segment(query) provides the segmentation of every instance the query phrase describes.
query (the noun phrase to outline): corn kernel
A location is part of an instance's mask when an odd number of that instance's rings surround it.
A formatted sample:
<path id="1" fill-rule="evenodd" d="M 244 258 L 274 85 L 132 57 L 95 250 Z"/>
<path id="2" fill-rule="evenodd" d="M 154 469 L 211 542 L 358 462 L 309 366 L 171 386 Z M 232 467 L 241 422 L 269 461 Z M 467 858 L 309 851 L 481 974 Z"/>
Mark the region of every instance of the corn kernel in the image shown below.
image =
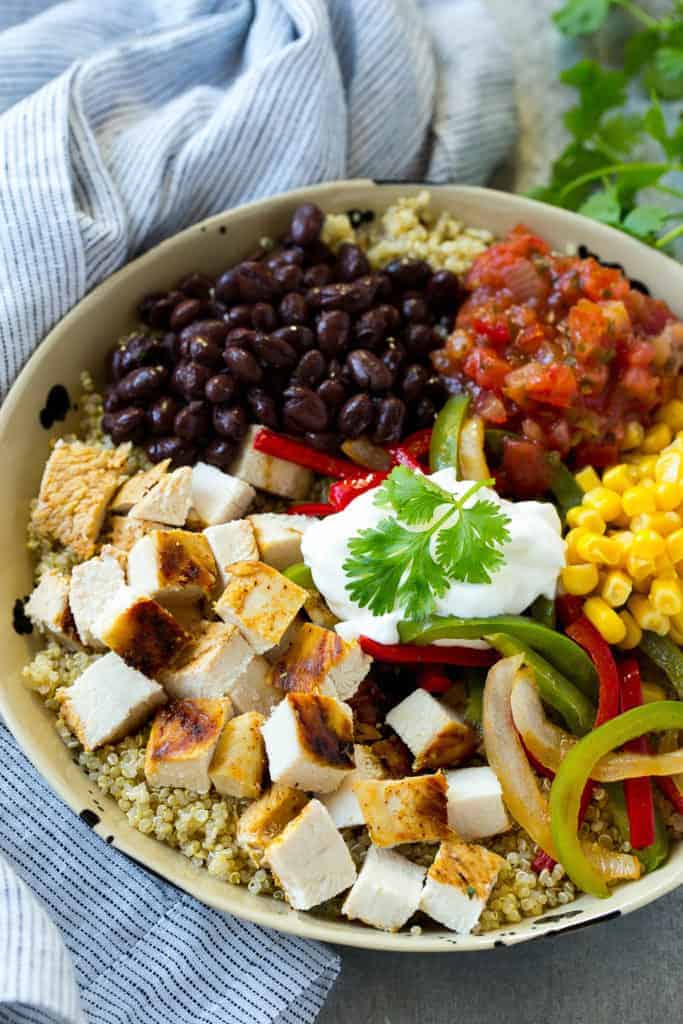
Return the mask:
<path id="1" fill-rule="evenodd" d="M 670 428 L 664 423 L 657 423 L 648 429 L 645 434 L 641 447 L 643 452 L 650 454 L 659 452 L 669 444 L 670 444 L 673 436 Z"/>
<path id="2" fill-rule="evenodd" d="M 584 536 L 578 538 L 575 547 L 576 553 L 585 561 L 614 566 L 618 565 L 621 557 L 619 546 L 610 538 L 587 532 Z"/>
<path id="3" fill-rule="evenodd" d="M 646 530 L 652 530 L 660 534 L 665 537 L 674 532 L 683 525 L 683 521 L 678 513 L 672 512 L 655 512 L 653 513 L 644 513 L 634 517 L 630 521 L 630 528 L 634 533 Z"/>
<path id="4" fill-rule="evenodd" d="M 644 703 L 650 703 L 667 699 L 667 694 L 664 688 L 655 683 L 644 681 L 642 681 L 642 695 Z M 673 636 L 673 628 L 671 628 L 669 635 Z"/>
<path id="5" fill-rule="evenodd" d="M 601 515 L 595 509 L 584 506 L 576 506 L 567 512 L 566 518 L 567 524 L 571 527 L 582 527 L 592 532 L 601 534 L 605 532 L 606 527 L 605 522 Z"/>
<path id="6" fill-rule="evenodd" d="M 631 549 L 632 553 L 636 558 L 649 559 L 654 559 L 665 552 L 666 548 L 665 540 L 658 533 L 651 529 L 643 529 L 634 533 Z"/>
<path id="7" fill-rule="evenodd" d="M 655 478 L 658 483 L 680 483 L 683 476 L 683 456 L 681 452 L 673 451 L 669 451 L 661 453 L 656 461 L 655 470 Z"/>
<path id="8" fill-rule="evenodd" d="M 683 401 L 679 398 L 668 401 L 659 409 L 656 417 L 658 421 L 665 423 L 674 432 L 683 429 Z"/>
<path id="9" fill-rule="evenodd" d="M 666 539 L 666 549 L 669 557 L 673 563 L 677 563 L 683 560 L 683 529 L 679 529 L 669 535 Z"/>
<path id="10" fill-rule="evenodd" d="M 656 573 L 656 565 L 654 560 L 636 557 L 631 551 L 626 558 L 626 569 L 633 582 L 635 588 L 638 589 L 638 586 L 646 579 Z"/>
<path id="11" fill-rule="evenodd" d="M 565 542 L 567 557 L 576 560 L 577 556 L 577 546 L 578 542 L 581 538 L 591 534 L 585 527 L 577 527 L 568 531 L 565 537 Z"/>
<path id="12" fill-rule="evenodd" d="M 622 504 L 624 512 L 630 517 L 641 514 L 654 512 L 656 508 L 655 496 L 653 492 L 645 487 L 641 484 L 627 489 L 622 496 Z"/>
<path id="13" fill-rule="evenodd" d="M 584 494 L 583 504 L 597 511 L 607 523 L 608 522 L 618 517 L 622 510 L 621 500 L 618 493 L 601 486 L 592 489 Z"/>
<path id="14" fill-rule="evenodd" d="M 591 563 L 583 563 L 565 567 L 561 572 L 561 579 L 565 589 L 569 594 L 579 596 L 584 596 L 590 593 L 597 587 L 599 578 L 597 566 Z"/>
<path id="15" fill-rule="evenodd" d="M 632 582 L 626 574 L 622 571 L 616 569 L 607 573 L 602 581 L 600 588 L 600 594 L 607 604 L 614 608 L 625 604 L 631 594 L 632 588 Z"/>
<path id="16" fill-rule="evenodd" d="M 657 611 L 646 597 L 635 593 L 628 602 L 628 609 L 641 629 L 651 631 L 663 636 L 669 632 L 670 624 L 667 616 Z"/>
<path id="17" fill-rule="evenodd" d="M 655 559 L 655 574 L 657 578 L 677 579 L 677 574 L 676 569 L 673 563 L 670 559 L 667 554 L 663 554 Z"/>
<path id="18" fill-rule="evenodd" d="M 625 628 L 625 635 L 623 640 L 619 643 L 619 647 L 625 650 L 629 650 L 637 647 L 642 638 L 642 631 L 631 614 L 628 610 L 623 610 L 618 613 Z"/>
<path id="19" fill-rule="evenodd" d="M 644 428 L 638 421 L 630 421 L 625 425 L 622 446 L 623 450 L 631 450 L 640 447 L 644 438 Z"/>
<path id="20" fill-rule="evenodd" d="M 625 463 L 620 463 L 604 471 L 602 479 L 603 486 L 608 488 L 621 494 L 636 482 L 637 477 L 637 473 L 633 466 L 628 465 Z"/>
<path id="21" fill-rule="evenodd" d="M 580 488 L 585 493 L 596 487 L 600 486 L 600 479 L 593 467 L 586 466 L 575 474 L 575 479 Z"/>
<path id="22" fill-rule="evenodd" d="M 683 596 L 680 585 L 676 579 L 658 577 L 653 582 L 650 590 L 649 599 L 655 610 L 666 616 L 678 614 L 683 610 Z"/>
<path id="23" fill-rule="evenodd" d="M 659 482 L 655 489 L 655 499 L 657 507 L 660 511 L 672 511 L 678 508 L 683 502 L 683 484 L 676 482 Z"/>
<path id="24" fill-rule="evenodd" d="M 620 643 L 626 637 L 626 627 L 616 612 L 600 597 L 589 597 L 583 605 L 584 614 L 595 627 L 607 643 L 614 644 Z"/>
<path id="25" fill-rule="evenodd" d="M 630 548 L 633 538 L 633 534 L 628 530 L 620 530 L 610 534 L 610 539 L 612 539 L 617 546 L 619 553 L 619 564 L 622 568 L 626 568 L 626 561 L 630 552 Z"/>

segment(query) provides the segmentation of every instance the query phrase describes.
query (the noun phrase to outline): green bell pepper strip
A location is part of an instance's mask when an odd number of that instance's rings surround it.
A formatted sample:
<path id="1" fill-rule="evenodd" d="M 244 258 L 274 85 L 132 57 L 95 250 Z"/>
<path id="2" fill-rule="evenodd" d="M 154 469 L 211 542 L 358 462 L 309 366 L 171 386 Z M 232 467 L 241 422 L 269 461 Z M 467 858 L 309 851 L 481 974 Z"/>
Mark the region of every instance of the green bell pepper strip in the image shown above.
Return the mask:
<path id="1" fill-rule="evenodd" d="M 563 717 L 572 733 L 582 736 L 590 731 L 595 717 L 595 708 L 584 694 L 570 681 L 529 646 L 516 637 L 505 633 L 487 634 L 484 638 L 492 647 L 505 657 L 522 654 L 526 664 L 533 669 L 540 696 L 544 702 L 554 709 Z"/>
<path id="2" fill-rule="evenodd" d="M 604 756 L 628 742 L 649 732 L 683 728 L 683 701 L 661 701 L 631 709 L 608 721 L 581 739 L 566 755 L 560 764 L 550 794 L 551 831 L 558 857 L 573 883 L 581 890 L 600 898 L 606 898 L 610 895 L 607 884 L 591 864 L 582 850 L 577 828 L 578 817 L 581 794 L 597 762 Z"/>
<path id="3" fill-rule="evenodd" d="M 468 684 L 468 696 L 464 711 L 464 716 L 467 721 L 477 726 L 481 726 L 483 719 L 483 704 L 484 682 L 471 680 Z"/>
<path id="4" fill-rule="evenodd" d="M 546 452 L 546 462 L 549 472 L 549 488 L 564 517 L 571 508 L 582 504 L 583 493 L 570 470 L 566 467 L 556 452 Z M 496 428 L 490 428 L 486 430 L 485 439 L 488 450 L 496 457 L 502 458 L 504 451 L 504 441 L 506 437 L 516 440 L 525 440 L 516 433 Z"/>
<path id="5" fill-rule="evenodd" d="M 592 698 L 597 696 L 597 676 L 594 665 L 583 649 L 565 635 L 527 617 L 510 615 L 468 619 L 451 616 L 429 618 L 421 623 L 400 623 L 398 628 L 401 641 L 405 643 L 430 644 L 443 639 L 480 639 L 487 633 L 505 633 L 540 653 L 557 669 L 572 680 L 583 693 Z"/>
<path id="6" fill-rule="evenodd" d="M 667 636 L 661 636 L 649 631 L 644 631 L 639 647 L 665 674 L 683 701 L 683 651 Z"/>
<path id="7" fill-rule="evenodd" d="M 555 602 L 548 599 L 541 595 L 534 601 L 529 610 L 529 613 L 532 619 L 547 628 L 554 630 L 556 626 L 556 619 Z"/>
<path id="8" fill-rule="evenodd" d="M 305 563 L 295 563 L 283 570 L 283 575 L 292 582 L 307 590 L 317 591 L 312 575 L 311 571 Z"/>
<path id="9" fill-rule="evenodd" d="M 434 423 L 429 450 L 429 464 L 432 472 L 447 468 L 454 468 L 457 480 L 460 478 L 459 461 L 459 443 L 461 430 L 470 402 L 470 397 L 466 394 L 460 394 L 449 398 L 439 413 Z"/>
<path id="10" fill-rule="evenodd" d="M 639 850 L 633 850 L 647 873 L 656 870 L 667 858 L 669 850 L 669 838 L 661 815 L 655 806 L 655 840 L 651 845 Z M 620 834 L 623 842 L 630 842 L 630 828 L 625 796 L 622 782 L 602 784 L 608 793 L 610 807 L 614 823 Z"/>

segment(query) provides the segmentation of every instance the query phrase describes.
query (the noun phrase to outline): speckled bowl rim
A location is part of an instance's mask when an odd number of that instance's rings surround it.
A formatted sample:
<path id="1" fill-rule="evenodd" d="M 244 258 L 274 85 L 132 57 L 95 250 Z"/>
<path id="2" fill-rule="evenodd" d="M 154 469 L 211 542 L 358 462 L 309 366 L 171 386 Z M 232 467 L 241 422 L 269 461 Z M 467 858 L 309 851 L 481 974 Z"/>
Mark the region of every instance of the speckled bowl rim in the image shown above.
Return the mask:
<path id="1" fill-rule="evenodd" d="M 28 500 L 36 493 L 50 437 L 63 432 L 68 424 L 58 423 L 48 432 L 40 425 L 39 414 L 52 384 L 63 383 L 72 395 L 77 394 L 79 373 L 86 368 L 102 381 L 103 355 L 115 337 L 133 323 L 135 303 L 146 292 L 167 287 L 191 268 L 216 272 L 234 259 L 245 257 L 260 237 L 283 230 L 289 213 L 304 199 L 313 199 L 329 212 L 371 208 L 380 211 L 400 197 L 430 188 L 434 208 L 448 210 L 472 226 L 487 228 L 499 234 L 520 220 L 559 248 L 584 243 L 605 258 L 622 262 L 630 276 L 641 280 L 683 315 L 683 268 L 677 263 L 610 228 L 532 200 L 482 188 L 406 183 L 382 183 L 362 179 L 312 186 L 226 211 L 180 232 L 133 261 L 99 285 L 54 326 L 20 374 L 0 411 L 0 478 L 14 488 L 14 500 L 6 516 L 0 517 L 0 544 L 4 565 L 0 580 L 0 604 L 5 623 L 11 621 L 13 601 L 30 590 L 31 569 L 25 539 Z M 480 936 L 459 936 L 439 930 L 425 930 L 421 935 L 382 933 L 360 925 L 293 911 L 270 897 L 257 897 L 193 867 L 180 853 L 133 829 L 113 800 L 103 796 L 71 760 L 55 729 L 53 715 L 21 683 L 20 672 L 36 643 L 11 631 L 0 653 L 0 712 L 23 750 L 57 795 L 105 841 L 146 868 L 216 909 L 286 933 L 332 943 L 393 952 L 448 952 L 485 950 L 554 935 L 631 912 L 670 892 L 683 882 L 683 843 L 679 844 L 663 869 L 620 887 L 605 902 L 586 896 L 565 907 Z"/>

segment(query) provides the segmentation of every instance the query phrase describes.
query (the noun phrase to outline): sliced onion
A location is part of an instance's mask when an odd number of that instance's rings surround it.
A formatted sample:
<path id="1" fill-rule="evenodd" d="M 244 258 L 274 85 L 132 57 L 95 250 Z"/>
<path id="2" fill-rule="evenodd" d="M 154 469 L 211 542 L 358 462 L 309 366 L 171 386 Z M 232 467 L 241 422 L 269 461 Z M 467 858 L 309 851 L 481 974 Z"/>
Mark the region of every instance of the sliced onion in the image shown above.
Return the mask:
<path id="1" fill-rule="evenodd" d="M 515 680 L 511 694 L 511 714 L 516 728 L 530 753 L 547 768 L 556 772 L 562 760 L 578 740 L 547 719 L 535 683 L 528 674 L 519 672 Z M 654 754 L 623 752 L 612 753 L 603 758 L 595 765 L 591 777 L 598 782 L 612 782 L 635 777 L 673 775 L 683 770 L 683 748 L 671 752 Z"/>
<path id="2" fill-rule="evenodd" d="M 342 451 L 354 462 L 360 466 L 375 471 L 388 471 L 391 467 L 391 458 L 387 451 L 371 442 L 365 436 L 357 439 L 344 441 L 341 446 Z"/>
<path id="3" fill-rule="evenodd" d="M 460 432 L 458 457 L 460 474 L 463 480 L 488 480 L 491 476 L 484 452 L 485 429 L 483 420 L 476 415 L 465 419 Z"/>

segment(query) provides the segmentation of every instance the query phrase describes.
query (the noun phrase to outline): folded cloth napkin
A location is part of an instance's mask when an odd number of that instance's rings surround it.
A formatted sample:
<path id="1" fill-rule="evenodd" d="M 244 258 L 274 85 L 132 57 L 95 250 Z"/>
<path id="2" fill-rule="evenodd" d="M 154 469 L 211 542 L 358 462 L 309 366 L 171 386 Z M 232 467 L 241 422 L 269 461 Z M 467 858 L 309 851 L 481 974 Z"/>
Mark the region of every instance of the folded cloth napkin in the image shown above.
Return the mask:
<path id="1" fill-rule="evenodd" d="M 515 131 L 511 63 L 487 12 L 476 0 L 257 0 L 69 0 L 4 0 L 0 5 L 0 374 L 1 397 L 45 332 L 92 287 L 138 252 L 191 223 L 242 201 L 324 180 L 347 177 L 482 182 L 503 155 Z M 338 971 L 338 959 L 320 946 L 274 935 L 210 910 L 138 868 L 102 843 L 45 788 L 0 725 L 0 849 L 8 860 L 0 863 L 0 1021 L 101 1021 L 107 1024 L 222 1022 L 312 1021 Z"/>

